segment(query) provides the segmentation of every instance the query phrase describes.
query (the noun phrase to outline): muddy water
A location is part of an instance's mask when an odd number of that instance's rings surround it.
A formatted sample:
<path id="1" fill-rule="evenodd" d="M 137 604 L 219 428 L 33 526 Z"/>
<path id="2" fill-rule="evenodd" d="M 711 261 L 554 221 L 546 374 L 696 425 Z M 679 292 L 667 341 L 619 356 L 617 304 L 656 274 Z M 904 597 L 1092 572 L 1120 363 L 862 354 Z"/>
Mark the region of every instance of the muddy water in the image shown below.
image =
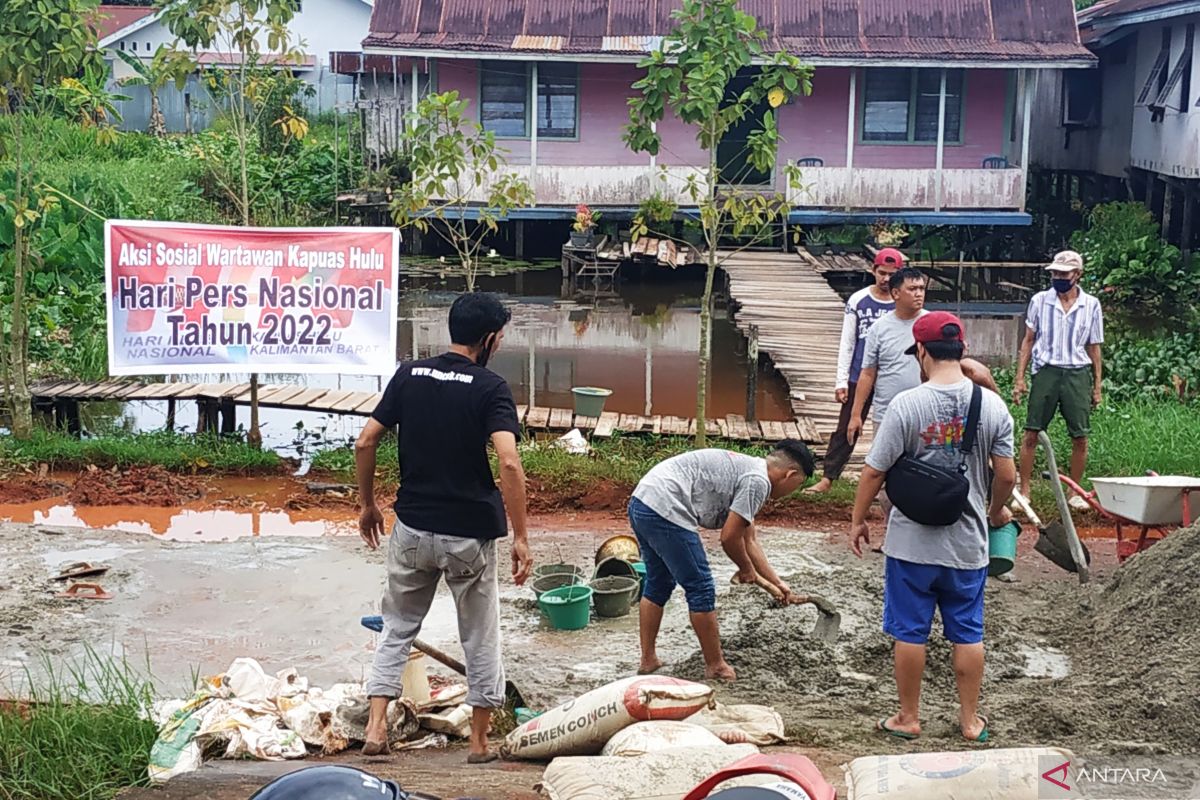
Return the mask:
<path id="1" fill-rule="evenodd" d="M 599 386 L 614 390 L 605 410 L 632 414 L 694 416 L 702 275 L 682 271 L 622 282 L 610 291 L 588 291 L 562 296 L 560 273 L 555 269 L 497 277 L 482 276 L 479 288 L 499 293 L 514 314 L 501 349 L 489 365 L 509 382 L 517 403 L 570 409 L 572 386 Z M 449 307 L 463 287 L 452 279 L 405 276 L 399 307 L 397 361 L 421 358 L 445 351 L 450 342 L 446 323 Z M 745 339 L 722 310 L 714 315 L 708 410 L 711 417 L 746 413 L 748 374 Z M 260 413 L 264 442 L 272 448 L 302 458 L 317 440 L 341 442 L 358 435 L 362 418 L 263 408 Z M 166 423 L 166 401 L 84 404 L 84 425 L 89 431 L 159 429 Z M 756 415 L 763 420 L 791 419 L 786 381 L 764 361 L 757 369 Z M 265 381 L 344 390 L 380 391 L 387 379 L 358 375 L 278 375 L 264 376 Z M 181 381 L 240 382 L 245 375 L 180 375 Z M 177 411 L 177 427 L 194 429 L 196 410 L 182 405 Z M 248 425 L 248 409 L 239 409 L 239 424 Z"/>
<path id="2" fill-rule="evenodd" d="M 187 542 L 219 542 L 259 536 L 293 536 L 308 537 L 357 535 L 357 519 L 350 507 L 315 507 L 297 511 L 284 510 L 293 494 L 304 489 L 301 485 L 276 478 L 215 478 L 209 480 L 205 499 L 179 507 L 157 507 L 140 505 L 74 506 L 61 497 L 23 504 L 0 504 L 0 521 L 40 524 L 60 528 L 107 529 L 149 535 L 168 540 Z M 74 476 L 64 474 L 52 476 L 64 484 Z"/>

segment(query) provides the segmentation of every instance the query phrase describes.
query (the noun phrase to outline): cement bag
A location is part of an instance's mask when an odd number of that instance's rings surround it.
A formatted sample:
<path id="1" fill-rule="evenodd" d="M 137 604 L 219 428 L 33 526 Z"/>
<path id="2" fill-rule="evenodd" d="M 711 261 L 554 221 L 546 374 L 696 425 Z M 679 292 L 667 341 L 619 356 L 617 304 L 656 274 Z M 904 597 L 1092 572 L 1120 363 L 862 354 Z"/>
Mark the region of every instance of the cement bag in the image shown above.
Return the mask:
<path id="1" fill-rule="evenodd" d="M 711 747 L 671 749 L 633 757 L 556 757 L 544 771 L 540 789 L 550 800 L 680 800 L 696 786 L 714 772 L 758 752 L 753 745 L 720 745 Z M 775 776 L 761 775 L 729 782 L 723 786 L 748 785 L 779 781 Z"/>
<path id="2" fill-rule="evenodd" d="M 726 744 L 748 743 L 761 746 L 766 746 L 786 742 L 783 719 L 774 709 L 767 706 L 746 704 L 742 705 L 726 705 L 718 703 L 711 709 L 706 709 L 687 719 L 688 723 L 700 726 L 713 733 Z"/>
<path id="3" fill-rule="evenodd" d="M 471 706 L 464 704 L 436 713 L 425 713 L 419 714 L 418 719 L 421 727 L 434 732 L 461 738 L 468 738 L 470 734 L 471 722 L 473 710 Z"/>
<path id="4" fill-rule="evenodd" d="M 651 721 L 636 723 L 616 733 L 603 748 L 601 756 L 639 756 L 672 748 L 687 747 L 718 747 L 724 744 L 717 736 L 704 728 L 687 722 L 667 721 Z"/>
<path id="5" fill-rule="evenodd" d="M 502 748 L 503 757 L 519 759 L 547 759 L 559 756 L 597 754 L 614 734 L 637 721 L 660 720 L 684 720 L 710 705 L 713 691 L 709 686 L 664 676 L 634 676 L 613 682 L 586 693 L 545 713 L 517 728 L 508 735 Z"/>
<path id="6" fill-rule="evenodd" d="M 1058 748 L 1014 748 L 1004 749 L 862 757 L 854 760 L 844 768 L 849 800 L 988 800 L 1038 800 L 1038 778 L 1045 768 L 1039 768 L 1039 756 L 1053 756 L 1059 763 L 1073 759 L 1070 751 Z"/>

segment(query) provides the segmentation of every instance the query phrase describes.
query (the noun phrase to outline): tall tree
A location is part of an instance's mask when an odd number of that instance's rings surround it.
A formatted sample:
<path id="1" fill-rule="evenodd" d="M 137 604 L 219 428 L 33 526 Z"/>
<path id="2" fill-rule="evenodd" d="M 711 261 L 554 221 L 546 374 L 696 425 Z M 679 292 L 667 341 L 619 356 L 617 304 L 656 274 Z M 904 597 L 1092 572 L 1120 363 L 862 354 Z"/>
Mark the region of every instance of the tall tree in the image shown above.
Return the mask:
<path id="1" fill-rule="evenodd" d="M 303 42 L 293 39 L 288 27 L 299 6 L 298 0 L 167 0 L 162 13 L 163 22 L 182 44 L 193 50 L 211 50 L 231 54 L 235 63 L 209 72 L 210 86 L 229 104 L 228 123 L 235 142 L 234 168 L 231 182 L 225 164 L 210 164 L 210 174 L 227 193 L 244 227 L 254 225 L 255 199 L 250 190 L 249 162 L 265 112 L 274 107 L 274 95 L 292 82 L 277 79 L 275 72 L 301 62 Z M 259 422 L 258 375 L 251 374 L 251 420 L 246 439 L 258 448 L 262 441 Z M 303 120 L 287 109 L 288 118 L 280 124 L 303 134 L 307 127 Z"/>
<path id="2" fill-rule="evenodd" d="M 100 58 L 95 46 L 98 37 L 90 21 L 97 6 L 96 0 L 4 0 L 0 7 L 0 112 L 10 114 L 12 136 L 0 142 L 3 157 L 13 165 L 15 190 L 11 196 L 0 196 L 0 210 L 13 227 L 12 246 L 3 253 L 5 272 L 12 271 L 12 300 L 6 358 L 13 433 L 17 438 L 28 438 L 32 432 L 32 407 L 28 379 L 28 312 L 26 295 L 30 266 L 38 261 L 38 253 L 31 251 L 29 229 L 38 222 L 51 200 L 36 184 L 39 149 L 25 140 L 28 117 L 36 112 L 35 99 L 39 88 L 52 88 L 99 65 Z"/>
<path id="3" fill-rule="evenodd" d="M 799 188 L 799 171 L 792 165 L 783 166 L 784 191 L 740 184 L 749 167 L 772 176 L 779 138 L 774 109 L 796 95 L 811 93 L 812 70 L 789 53 L 765 51 L 766 36 L 753 16 L 740 10 L 736 0 L 684 0 L 682 8 L 673 13 L 674 27 L 655 52 L 639 64 L 647 74 L 633 85 L 641 94 L 630 99 L 630 120 L 623 137 L 632 150 L 657 155 L 662 145 L 656 124 L 669 113 L 693 128 L 706 161 L 681 178 L 669 169 L 663 169 L 662 179 L 683 181 L 677 193 L 698 210 L 698 221 L 702 231 L 706 274 L 701 307 L 696 420 L 696 444 L 703 447 L 706 442 L 707 392 L 711 350 L 712 291 L 715 271 L 732 254 L 774 238 L 777 223 L 791 212 L 786 189 Z M 635 219 L 634 235 L 646 234 L 664 215 L 662 198 L 653 198 Z M 745 145 L 738 151 L 719 160 L 718 148 L 735 127 L 745 133 Z M 672 238 L 666 231 L 654 230 L 657 235 Z"/>
<path id="4" fill-rule="evenodd" d="M 533 193 L 527 181 L 507 169 L 503 151 L 496 146 L 495 135 L 464 115 L 468 103 L 453 91 L 424 97 L 409 120 L 410 128 L 405 145 L 412 178 L 396 190 L 391 209 L 396 225 L 426 232 L 431 229 L 454 249 L 469 292 L 474 290 L 479 267 L 479 256 L 486 236 L 496 231 L 500 220 L 514 208 L 532 203 Z M 467 208 L 473 213 L 468 219 Z"/>

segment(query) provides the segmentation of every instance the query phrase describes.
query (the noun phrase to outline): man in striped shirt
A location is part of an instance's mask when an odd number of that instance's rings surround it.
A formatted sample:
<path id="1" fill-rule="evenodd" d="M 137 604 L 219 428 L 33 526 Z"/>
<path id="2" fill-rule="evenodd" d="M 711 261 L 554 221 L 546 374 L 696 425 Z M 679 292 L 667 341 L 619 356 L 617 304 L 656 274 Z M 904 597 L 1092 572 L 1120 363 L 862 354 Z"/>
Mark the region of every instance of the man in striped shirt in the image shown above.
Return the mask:
<path id="1" fill-rule="evenodd" d="M 1073 250 L 1058 253 L 1046 269 L 1052 275 L 1052 289 L 1036 294 L 1031 300 L 1026 317 L 1026 334 L 1021 345 L 1013 391 L 1014 402 L 1019 402 L 1026 392 L 1025 370 L 1032 364 L 1033 379 L 1028 391 L 1029 403 L 1020 457 L 1020 490 L 1028 496 L 1039 431 L 1047 429 L 1057 410 L 1061 409 L 1072 443 L 1070 475 L 1078 484 L 1082 479 L 1087 461 L 1090 412 L 1101 403 L 1103 316 L 1098 299 L 1082 290 L 1078 285 L 1084 265 L 1082 257 Z M 1073 495 L 1069 502 L 1074 509 L 1087 509 L 1087 503 L 1080 497 Z"/>

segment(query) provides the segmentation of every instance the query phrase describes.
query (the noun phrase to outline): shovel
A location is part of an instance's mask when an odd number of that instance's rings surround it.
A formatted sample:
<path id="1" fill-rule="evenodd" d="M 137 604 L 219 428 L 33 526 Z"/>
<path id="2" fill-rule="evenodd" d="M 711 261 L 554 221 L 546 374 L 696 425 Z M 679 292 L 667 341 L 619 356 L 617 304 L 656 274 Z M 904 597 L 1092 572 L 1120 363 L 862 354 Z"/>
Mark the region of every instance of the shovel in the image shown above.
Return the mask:
<path id="1" fill-rule="evenodd" d="M 463 663 L 444 652 L 418 639 L 413 641 L 412 646 L 416 649 L 463 676 L 467 676 L 466 668 Z M 512 681 L 506 680 L 505 688 L 506 700 L 514 708 L 529 707 L 520 691 Z M 360 622 L 363 626 L 376 632 L 383 632 L 383 621 L 381 616 L 363 616 Z"/>
<path id="2" fill-rule="evenodd" d="M 840 630 L 841 616 L 834 606 L 826 599 L 818 595 L 793 593 L 790 597 L 789 604 L 812 604 L 818 610 L 818 618 L 812 635 L 819 640 L 829 644 L 835 643 Z M 778 602 L 785 603 L 784 595 L 778 587 L 768 581 L 762 575 L 756 575 L 756 585 L 766 591 Z"/>
<path id="3" fill-rule="evenodd" d="M 1069 535 L 1062 522 L 1055 522 L 1045 526 L 1026 499 L 1015 488 L 1012 493 L 1013 500 L 1031 524 L 1037 527 L 1039 534 L 1035 547 L 1036 551 L 1061 568 L 1070 572 L 1078 572 L 1069 542 Z M 1081 582 L 1087 582 L 1087 567 L 1090 563 L 1090 554 L 1080 541 L 1079 545 L 1083 553 L 1084 569 L 1081 575 Z"/>

